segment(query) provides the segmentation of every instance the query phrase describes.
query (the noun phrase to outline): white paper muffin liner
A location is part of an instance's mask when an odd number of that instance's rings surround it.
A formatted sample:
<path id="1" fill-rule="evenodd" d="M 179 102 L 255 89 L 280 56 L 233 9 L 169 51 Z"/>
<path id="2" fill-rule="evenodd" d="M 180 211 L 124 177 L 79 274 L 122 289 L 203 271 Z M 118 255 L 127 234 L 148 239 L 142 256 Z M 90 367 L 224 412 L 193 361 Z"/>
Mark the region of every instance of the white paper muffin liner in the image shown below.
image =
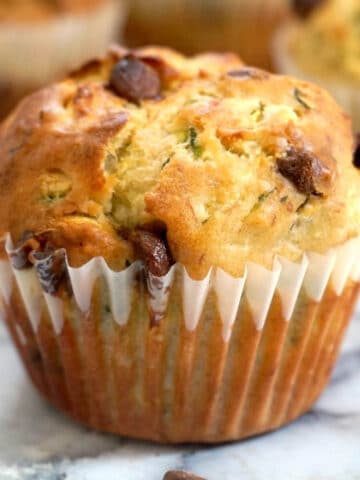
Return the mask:
<path id="1" fill-rule="evenodd" d="M 197 328 L 210 288 L 215 290 L 223 326 L 223 339 L 228 342 L 243 294 L 250 305 L 257 330 L 263 329 L 276 290 L 281 299 L 283 317 L 287 322 L 291 318 L 300 289 L 304 287 L 310 299 L 320 303 L 329 281 L 336 295 L 340 296 L 349 278 L 356 282 L 360 282 L 360 238 L 355 238 L 323 255 L 312 252 L 306 253 L 300 263 L 294 263 L 282 257 L 276 257 L 272 271 L 252 262 L 247 263 L 244 276 L 239 278 L 234 278 L 219 268 L 210 270 L 205 278 L 200 281 L 193 280 L 188 274 L 184 266 L 177 264 L 172 267 L 166 276 L 158 278 L 149 273 L 148 286 L 151 308 L 161 316 L 167 309 L 167 304 L 175 271 L 181 270 L 183 280 L 183 309 L 186 328 L 191 332 Z M 115 272 L 110 269 L 104 259 L 99 257 L 78 268 L 72 268 L 67 262 L 66 266 L 71 283 L 75 300 L 81 312 L 89 312 L 94 284 L 97 278 L 103 276 L 107 283 L 114 320 L 120 325 L 126 324 L 131 306 L 131 293 L 137 273 L 142 269 L 141 263 L 137 262 L 121 272 Z M 56 333 L 60 333 L 63 323 L 61 301 L 57 298 L 44 292 L 39 282 L 37 273 L 34 268 L 19 270 L 12 267 L 9 261 L 1 260 L 0 265 L 0 292 L 4 301 L 8 303 L 11 293 L 11 277 L 13 273 L 21 293 L 28 314 L 35 332 L 40 322 L 42 303 L 45 298 Z M 8 235 L 6 242 L 6 250 L 9 255 L 13 248 L 12 240 Z"/>
<path id="2" fill-rule="evenodd" d="M 276 70 L 280 73 L 296 77 L 319 85 L 328 90 L 349 115 L 352 117 L 355 131 L 360 130 L 360 89 L 358 86 L 342 83 L 340 78 L 336 81 L 330 78 L 323 76 L 320 77 L 310 72 L 303 70 L 293 57 L 289 48 L 292 39 L 296 31 L 296 26 L 290 24 L 286 24 L 278 29 L 274 37 L 273 46 L 273 59 Z"/>
<path id="3" fill-rule="evenodd" d="M 306 253 L 298 264 L 277 256 L 271 270 L 254 263 L 247 263 L 243 277 L 234 278 L 219 268 L 212 268 L 202 281 L 193 280 L 181 264 L 174 265 L 165 277 L 144 276 L 143 265 L 138 261 L 122 272 L 113 272 L 102 258 L 96 258 L 79 268 L 66 267 L 73 291 L 73 299 L 49 295 L 42 290 L 35 268 L 16 270 L 7 259 L 0 260 L 0 309 L 34 382 L 52 402 L 78 420 L 99 429 L 132 436 L 172 442 L 232 440 L 275 428 L 295 418 L 308 409 L 324 387 L 336 357 L 339 344 L 358 292 L 360 277 L 360 236 L 324 254 Z M 11 237 L 6 237 L 6 253 L 13 249 Z M 29 357 L 36 357 L 36 369 Z"/>
<path id="4" fill-rule="evenodd" d="M 16 87 L 36 88 L 53 80 L 87 60 L 104 53 L 111 42 L 117 39 L 125 19 L 125 1 L 109 0 L 103 2 L 99 7 L 91 8 L 86 12 L 75 15 L 64 14 L 46 22 L 24 24 L 8 23 L 1 24 L 0 35 L 0 56 L 1 64 L 0 81 Z"/>

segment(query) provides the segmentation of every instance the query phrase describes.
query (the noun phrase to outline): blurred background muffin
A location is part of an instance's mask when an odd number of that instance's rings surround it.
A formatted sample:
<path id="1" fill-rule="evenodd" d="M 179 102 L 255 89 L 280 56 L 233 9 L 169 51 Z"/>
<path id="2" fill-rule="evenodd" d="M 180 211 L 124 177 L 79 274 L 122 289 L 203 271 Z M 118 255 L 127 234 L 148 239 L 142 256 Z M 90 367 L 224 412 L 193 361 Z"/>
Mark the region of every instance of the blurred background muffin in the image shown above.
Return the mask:
<path id="1" fill-rule="evenodd" d="M 276 34 L 274 45 L 274 61 L 279 71 L 286 74 L 291 74 L 317 83 L 328 89 L 342 105 L 347 112 L 352 115 L 355 129 L 360 130 L 360 0 L 330 0 L 319 2 L 311 2 L 318 5 L 315 9 L 295 9 L 304 17 L 287 22 Z M 300 4 L 305 2 L 294 2 Z"/>
<path id="2" fill-rule="evenodd" d="M 0 0 L 0 118 L 3 118 L 6 114 L 22 96 L 39 87 L 62 76 L 70 69 L 89 58 L 102 54 L 106 49 L 109 43 L 116 39 L 125 18 L 124 0 Z"/>
<path id="3" fill-rule="evenodd" d="M 126 33 L 126 40 L 129 46 L 138 46 L 146 43 L 164 45 L 168 45 L 189 54 L 205 50 L 225 50 L 238 52 L 247 63 L 266 68 L 270 68 L 270 53 L 269 44 L 275 28 L 287 17 L 289 10 L 289 0 L 156 0 L 152 1 L 144 0 L 131 0 L 130 5 L 130 15 Z"/>

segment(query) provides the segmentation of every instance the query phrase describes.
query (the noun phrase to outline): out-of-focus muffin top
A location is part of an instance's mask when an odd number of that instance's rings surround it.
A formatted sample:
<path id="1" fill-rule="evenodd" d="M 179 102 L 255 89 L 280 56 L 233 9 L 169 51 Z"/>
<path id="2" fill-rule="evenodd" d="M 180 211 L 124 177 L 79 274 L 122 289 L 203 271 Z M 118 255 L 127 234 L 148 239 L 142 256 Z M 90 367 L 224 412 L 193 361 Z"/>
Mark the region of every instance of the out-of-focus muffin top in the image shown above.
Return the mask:
<path id="1" fill-rule="evenodd" d="M 360 0 L 326 0 L 319 7 L 313 10 L 312 14 L 299 25 L 291 43 L 291 49 L 296 59 L 305 69 L 322 77 L 333 77 L 341 80 L 360 84 Z"/>
<path id="2" fill-rule="evenodd" d="M 249 63 L 266 68 L 271 66 L 270 51 L 271 38 L 276 30 L 290 15 L 290 0 L 132 0 L 128 2 L 129 16 L 125 31 L 126 44 L 136 47 L 145 43 L 153 43 L 163 45 L 169 45 L 188 54 L 200 53 L 205 50 L 223 51 L 234 50 Z"/>
<path id="3" fill-rule="evenodd" d="M 244 66 L 236 56 L 208 54 L 188 59 L 167 49 L 149 48 L 130 52 L 116 47 L 110 51 L 106 59 L 93 61 L 68 78 L 28 97 L 0 128 L 0 236 L 9 231 L 16 242 L 26 232 L 50 238 L 52 243 L 67 250 L 71 264 L 78 265 L 95 256 L 103 256 L 113 268 L 120 269 L 137 258 L 138 230 L 160 233 L 168 243 L 173 259 L 184 263 L 192 277 L 201 278 L 211 266 L 217 266 L 234 275 L 241 275 L 246 261 L 250 260 L 270 266 L 276 253 L 297 261 L 306 250 L 323 252 L 359 234 L 360 216 L 360 172 L 353 164 L 353 139 L 349 119 L 325 91 L 307 83 Z"/>
<path id="4" fill-rule="evenodd" d="M 78 13 L 91 9 L 108 0 L 0 0 L 0 22 L 34 22 L 47 20 L 59 14 Z"/>

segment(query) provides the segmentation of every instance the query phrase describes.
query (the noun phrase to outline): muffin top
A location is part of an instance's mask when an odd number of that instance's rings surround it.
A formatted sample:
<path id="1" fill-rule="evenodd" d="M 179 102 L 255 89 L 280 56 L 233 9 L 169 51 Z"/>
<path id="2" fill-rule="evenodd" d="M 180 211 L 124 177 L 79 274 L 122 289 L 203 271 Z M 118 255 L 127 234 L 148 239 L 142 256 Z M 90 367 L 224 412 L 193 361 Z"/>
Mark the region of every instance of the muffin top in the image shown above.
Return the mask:
<path id="1" fill-rule="evenodd" d="M 360 0 L 328 0 L 321 3 L 299 26 L 291 42 L 291 49 L 298 61 L 305 69 L 322 77 L 331 77 L 360 85 Z"/>
<path id="2" fill-rule="evenodd" d="M 119 270 L 141 257 L 155 274 L 163 275 L 174 260 L 183 263 L 194 278 L 202 278 L 211 266 L 217 266 L 235 276 L 242 275 L 246 261 L 253 261 L 270 267 L 277 253 L 297 262 L 305 250 L 324 252 L 360 233 L 360 171 L 353 163 L 354 142 L 349 119 L 326 92 L 316 86 L 287 77 L 274 75 L 243 65 L 236 56 L 209 54 L 188 58 L 166 49 L 150 48 L 133 51 L 113 47 L 105 59 L 92 61 L 63 81 L 40 91 L 25 99 L 0 128 L 0 237 L 8 232 L 23 251 L 65 248 L 71 265 L 78 266 L 96 256 L 103 256 L 112 268 Z"/>
<path id="3" fill-rule="evenodd" d="M 47 20 L 56 15 L 70 13 L 80 13 L 84 11 L 95 7 L 107 0 L 0 0 L 0 22 L 14 21 L 17 22 L 34 22 Z"/>

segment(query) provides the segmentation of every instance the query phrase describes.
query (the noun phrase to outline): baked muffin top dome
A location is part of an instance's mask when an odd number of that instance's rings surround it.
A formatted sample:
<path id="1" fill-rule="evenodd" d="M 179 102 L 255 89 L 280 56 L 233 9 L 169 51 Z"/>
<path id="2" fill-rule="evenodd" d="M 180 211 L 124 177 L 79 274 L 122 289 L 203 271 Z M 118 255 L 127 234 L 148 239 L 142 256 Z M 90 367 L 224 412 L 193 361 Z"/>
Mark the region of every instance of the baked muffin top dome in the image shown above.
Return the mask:
<path id="1" fill-rule="evenodd" d="M 352 163 L 354 142 L 349 119 L 325 91 L 307 83 L 244 66 L 236 56 L 208 54 L 188 59 L 167 49 L 149 48 L 130 52 L 120 48 L 113 48 L 105 59 L 91 62 L 64 80 L 26 98 L 0 128 L 0 236 L 10 232 L 15 242 L 31 231 L 39 243 L 45 238 L 56 247 L 65 247 L 72 265 L 77 266 L 95 256 L 103 256 L 112 268 L 120 269 L 138 257 L 139 232 L 152 232 L 167 239 L 173 259 L 182 262 L 193 277 L 201 278 L 211 266 L 217 266 L 236 276 L 242 274 L 245 262 L 250 260 L 270 267 L 276 253 L 297 261 L 306 250 L 324 252 L 358 234 L 360 222 L 360 172 Z M 151 248 L 142 238 L 142 247 Z"/>

